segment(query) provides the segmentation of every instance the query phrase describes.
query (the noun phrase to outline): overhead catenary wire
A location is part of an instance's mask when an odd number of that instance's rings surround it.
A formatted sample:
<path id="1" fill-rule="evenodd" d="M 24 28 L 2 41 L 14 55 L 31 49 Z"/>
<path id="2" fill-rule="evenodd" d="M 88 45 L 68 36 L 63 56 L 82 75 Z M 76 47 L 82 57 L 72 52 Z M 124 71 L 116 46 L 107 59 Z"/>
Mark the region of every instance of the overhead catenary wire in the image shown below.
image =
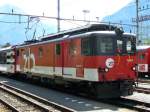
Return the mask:
<path id="1" fill-rule="evenodd" d="M 5 23 L 8 24 L 6 23 L 13 24 L 27 24 L 27 27 L 24 29 L 26 29 L 25 34 L 27 41 L 28 39 L 28 38 L 27 34 L 29 30 L 33 29 L 33 28 L 35 24 L 37 28 L 37 25 L 41 19 L 49 19 L 58 20 L 58 18 L 57 17 L 53 17 L 42 15 L 43 16 L 30 14 L 25 14 L 13 13 L 15 12 L 11 13 L 0 12 L 0 15 L 16 16 L 20 17 L 18 19 L 18 23 L 15 19 L 15 21 L 7 21 L 9 20 L 5 21 L 0 21 L 1 22 Z M 119 22 L 120 23 L 114 22 L 101 21 L 103 22 L 95 20 L 87 20 L 77 19 L 71 18 L 73 19 L 67 18 L 59 18 L 60 21 L 64 21 L 68 22 L 72 24 L 74 24 L 78 26 L 84 26 L 80 24 L 78 24 L 79 22 L 88 23 L 101 23 L 115 25 L 125 26 L 132 27 L 136 27 L 136 24 L 121 23 Z M 32 24 L 32 26 L 30 26 L 30 22 L 31 22 L 35 22 L 35 18 L 38 18 L 39 20 L 39 21 L 33 24 L 33 23 Z M 27 21 L 21 21 L 21 17 L 27 17 Z M 43 35 L 45 34 L 45 28 L 43 31 L 44 34 Z"/>
<path id="2" fill-rule="evenodd" d="M 16 23 L 22 24 L 26 24 L 27 22 L 28 21 L 21 22 L 9 21 L 0 21 L 0 23 L 11 23 L 18 24 Z"/>
<path id="3" fill-rule="evenodd" d="M 137 26 L 133 24 L 122 23 L 108 22 L 99 22 L 95 20 L 88 20 L 76 19 L 64 18 L 60 18 L 59 17 L 60 22 L 61 20 L 68 21 L 66 20 L 70 21 L 83 22 L 89 22 L 100 23 L 113 24 L 117 24 L 129 26 Z M 13 13 L 0 13 L 0 15 L 6 15 L 19 16 L 31 17 L 42 18 L 53 19 L 57 20 L 58 18 L 56 17 L 44 16 L 43 14 L 42 16 L 36 15 L 25 14 Z M 17 21 L 17 23 L 18 23 L 18 22 Z"/>
<path id="4" fill-rule="evenodd" d="M 34 37 L 35 36 L 37 25 L 40 21 L 39 19 L 38 21 L 35 21 L 37 22 L 33 24 L 30 28 L 26 28 L 25 34 L 27 41 L 28 39 L 27 34 L 30 29 L 34 29 L 32 28 L 35 27 L 34 33 Z M 28 27 L 29 27 L 29 26 L 28 25 Z"/>

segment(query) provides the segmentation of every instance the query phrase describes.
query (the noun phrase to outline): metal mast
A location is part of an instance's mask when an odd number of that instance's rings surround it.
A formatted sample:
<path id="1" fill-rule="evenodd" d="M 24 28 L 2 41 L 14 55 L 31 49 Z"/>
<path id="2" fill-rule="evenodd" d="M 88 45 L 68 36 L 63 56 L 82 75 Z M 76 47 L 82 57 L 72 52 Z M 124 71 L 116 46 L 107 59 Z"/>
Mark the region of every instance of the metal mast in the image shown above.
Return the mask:
<path id="1" fill-rule="evenodd" d="M 57 32 L 60 32 L 60 0 L 57 0 Z"/>
<path id="2" fill-rule="evenodd" d="M 136 0 L 136 28 L 137 26 L 136 30 L 137 42 L 138 46 L 139 44 L 139 9 L 138 11 L 139 4 L 139 0 Z"/>

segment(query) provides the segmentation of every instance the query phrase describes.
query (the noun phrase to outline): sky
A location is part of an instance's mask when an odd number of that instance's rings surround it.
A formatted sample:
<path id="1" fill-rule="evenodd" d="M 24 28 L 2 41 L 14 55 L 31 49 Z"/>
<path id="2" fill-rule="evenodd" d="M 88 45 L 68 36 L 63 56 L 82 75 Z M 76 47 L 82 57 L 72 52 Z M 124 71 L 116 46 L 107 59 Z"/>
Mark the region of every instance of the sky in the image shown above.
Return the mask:
<path id="1" fill-rule="evenodd" d="M 60 16 L 61 18 L 65 18 L 74 19 L 99 21 L 106 16 L 112 15 L 114 13 L 118 11 L 129 3 L 133 1 L 134 0 L 60 0 Z M 17 7 L 17 9 L 13 9 L 13 12 L 16 13 L 23 12 L 24 14 L 37 15 L 42 16 L 44 12 L 44 16 L 57 17 L 57 0 L 0 0 L 0 7 L 6 6 L 10 7 L 6 8 L 9 12 L 10 14 L 12 8 Z M 10 42 L 14 44 L 17 39 L 19 43 L 20 42 L 24 40 L 26 40 L 26 38 L 31 38 L 33 35 L 34 30 L 30 30 L 25 36 L 25 27 L 21 26 L 21 24 L 17 24 L 12 27 L 11 28 L 9 23 L 8 28 L 4 29 L 4 27 L 2 32 L 1 30 L 0 37 L 3 38 L 7 37 Z M 41 35 L 43 34 L 43 28 L 48 30 L 44 31 L 47 33 L 45 34 L 53 33 L 57 32 L 57 24 L 56 20 L 46 19 L 40 18 L 40 21 L 37 27 L 35 26 L 38 33 Z M 65 30 L 81 26 L 87 24 L 86 22 L 82 22 L 68 21 L 64 20 L 66 21 L 61 21 L 61 30 Z M 19 41 L 18 37 L 22 37 L 22 40 Z M 0 40 L 0 44 L 5 42 L 2 40 Z M 85 10 L 89 12 L 87 13 L 82 12 Z M 46 29 L 45 25 L 40 24 L 42 23 L 46 24 L 46 26 Z M 0 21 L 2 17 L 0 14 Z M 33 21 L 33 25 L 35 22 L 37 21 Z M 20 28 L 20 32 L 18 29 L 16 28 Z M 18 33 L 13 33 L 16 31 Z M 1 13 L 3 11 L 1 10 L 0 10 Z M 12 19 L 11 16 L 10 19 Z M 47 27 L 47 26 L 51 26 L 49 27 Z M 17 20 L 18 22 L 18 17 Z M 9 32 L 11 31 L 12 33 Z M 8 32 L 10 33 L 5 33 Z"/>
<path id="2" fill-rule="evenodd" d="M 70 18 L 81 19 L 92 20 L 97 21 L 95 20 L 100 20 L 104 17 L 110 15 L 114 13 L 120 9 L 125 6 L 130 2 L 134 0 L 60 0 L 60 14 L 61 18 Z M 10 5 L 16 6 L 22 9 L 25 13 L 29 14 L 42 15 L 44 11 L 44 15 L 46 16 L 57 17 L 57 0 L 1 0 L 0 3 L 0 7 L 7 4 L 12 4 Z M 88 10 L 88 13 L 84 13 L 83 10 Z M 66 21 L 61 24 L 65 27 Z M 73 24 L 71 23 L 71 21 L 69 25 Z M 75 24 L 79 25 L 76 23 L 75 23 Z M 14 11 L 15 13 L 15 8 Z"/>

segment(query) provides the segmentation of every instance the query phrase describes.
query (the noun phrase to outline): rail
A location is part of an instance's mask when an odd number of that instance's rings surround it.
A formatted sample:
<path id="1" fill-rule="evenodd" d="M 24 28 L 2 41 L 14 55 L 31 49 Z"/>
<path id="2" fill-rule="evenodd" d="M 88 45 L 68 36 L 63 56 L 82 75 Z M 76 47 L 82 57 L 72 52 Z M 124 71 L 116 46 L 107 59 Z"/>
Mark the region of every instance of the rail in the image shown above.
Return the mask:
<path id="1" fill-rule="evenodd" d="M 4 105 L 9 109 L 14 112 L 18 112 L 20 111 L 16 109 L 16 108 L 5 101 L 1 99 L 0 98 L 0 102 Z"/>
<path id="2" fill-rule="evenodd" d="M 4 91 L 16 97 L 17 97 L 23 101 L 25 101 L 21 103 L 27 102 L 33 105 L 32 108 L 35 107 L 36 107 L 43 112 L 43 111 L 45 112 L 54 111 L 69 112 L 74 112 L 75 110 L 69 108 L 55 103 L 39 97 L 30 93 L 26 92 L 22 90 L 11 86 L 3 83 L 0 83 L 0 87 L 1 91 Z M 20 112 L 21 111 L 16 108 L 16 112 Z M 12 109 L 14 108 L 13 104 L 12 106 L 11 104 Z M 19 99 L 14 99 L 17 100 Z M 23 107 L 24 109 L 24 104 Z M 2 95 L 2 92 L 1 93 Z"/>
<path id="3" fill-rule="evenodd" d="M 150 103 L 148 103 L 136 100 L 132 99 L 124 98 L 118 98 L 120 99 L 110 100 L 104 100 L 101 102 L 105 103 L 117 106 L 123 107 L 134 110 L 141 112 L 150 112 Z"/>
<path id="4" fill-rule="evenodd" d="M 138 79 L 138 82 L 141 83 L 150 83 L 150 80 L 148 79 L 140 79 L 142 78 Z"/>
<path id="5" fill-rule="evenodd" d="M 136 91 L 140 93 L 150 94 L 150 88 L 137 87 L 136 87 L 134 91 Z"/>

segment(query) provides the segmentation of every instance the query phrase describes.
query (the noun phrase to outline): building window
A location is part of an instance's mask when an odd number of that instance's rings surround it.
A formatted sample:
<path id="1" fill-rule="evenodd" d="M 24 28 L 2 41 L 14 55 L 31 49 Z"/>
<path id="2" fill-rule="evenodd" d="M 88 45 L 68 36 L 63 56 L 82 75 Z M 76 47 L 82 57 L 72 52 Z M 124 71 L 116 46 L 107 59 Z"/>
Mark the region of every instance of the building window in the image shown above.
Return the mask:
<path id="1" fill-rule="evenodd" d="M 55 49 L 56 51 L 56 55 L 60 55 L 61 53 L 61 45 L 60 44 L 56 44 L 56 49 Z"/>

